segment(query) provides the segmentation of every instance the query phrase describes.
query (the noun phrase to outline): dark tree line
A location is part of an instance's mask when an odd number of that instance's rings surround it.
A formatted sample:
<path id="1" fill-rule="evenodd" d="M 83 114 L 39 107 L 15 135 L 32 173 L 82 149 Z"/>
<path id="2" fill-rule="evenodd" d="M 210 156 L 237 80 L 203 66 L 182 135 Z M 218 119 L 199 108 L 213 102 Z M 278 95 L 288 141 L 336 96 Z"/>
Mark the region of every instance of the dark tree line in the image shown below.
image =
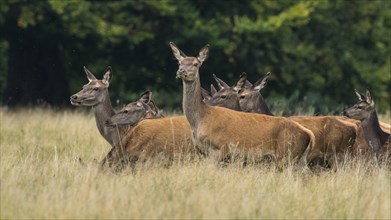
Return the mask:
<path id="1" fill-rule="evenodd" d="M 39 1 L 5 0 L 0 8 L 0 93 L 3 105 L 21 105 L 41 103 L 69 106 L 69 96 L 78 90 L 87 81 L 83 72 L 84 64 L 100 78 L 106 66 L 112 65 L 114 75 L 110 91 L 112 99 L 124 103 L 136 98 L 144 89 L 151 89 L 159 107 L 180 108 L 182 95 L 180 82 L 175 79 L 176 63 L 167 44 L 172 40 L 185 51 L 192 51 L 193 55 L 207 42 L 211 45 L 210 56 L 201 70 L 202 82 L 206 89 L 212 81 L 212 72 L 232 85 L 242 72 L 246 72 L 250 80 L 255 81 L 263 74 L 270 71 L 272 75 L 267 87 L 263 91 L 269 102 L 284 100 L 293 104 L 304 100 L 317 108 L 332 108 L 337 104 L 350 104 L 355 101 L 354 88 L 363 90 L 368 87 L 372 89 L 379 109 L 389 110 L 391 86 L 391 47 L 389 39 L 391 35 L 391 4 L 387 1 L 211 1 L 204 0 L 194 1 L 153 1 L 61 1 L 43 0 Z"/>

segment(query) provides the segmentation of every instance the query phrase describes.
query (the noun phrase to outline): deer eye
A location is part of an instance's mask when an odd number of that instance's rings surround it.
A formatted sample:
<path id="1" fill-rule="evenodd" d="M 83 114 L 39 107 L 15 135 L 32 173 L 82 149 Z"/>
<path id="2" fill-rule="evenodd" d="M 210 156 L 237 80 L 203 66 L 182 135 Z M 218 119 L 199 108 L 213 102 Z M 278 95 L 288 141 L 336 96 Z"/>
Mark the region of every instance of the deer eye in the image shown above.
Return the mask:
<path id="1" fill-rule="evenodd" d="M 245 97 L 246 96 L 242 95 L 241 94 L 240 99 L 244 99 Z"/>
<path id="2" fill-rule="evenodd" d="M 128 110 L 125 110 L 122 112 L 127 113 L 128 113 Z"/>
<path id="3" fill-rule="evenodd" d="M 98 91 L 100 89 L 98 87 L 94 87 L 93 89 L 94 91 Z"/>
<path id="4" fill-rule="evenodd" d="M 197 67 L 198 65 L 198 63 L 194 63 L 193 66 Z"/>
<path id="5" fill-rule="evenodd" d="M 223 99 L 227 98 L 226 97 L 226 95 L 221 95 L 220 97 Z"/>

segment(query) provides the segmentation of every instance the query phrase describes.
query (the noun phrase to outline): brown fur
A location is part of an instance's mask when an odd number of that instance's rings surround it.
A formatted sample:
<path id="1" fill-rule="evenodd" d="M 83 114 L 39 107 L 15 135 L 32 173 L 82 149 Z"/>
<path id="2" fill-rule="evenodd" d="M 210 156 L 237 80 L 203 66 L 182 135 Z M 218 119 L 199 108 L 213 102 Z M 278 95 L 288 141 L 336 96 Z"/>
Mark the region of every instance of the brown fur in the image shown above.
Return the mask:
<path id="1" fill-rule="evenodd" d="M 315 135 L 316 143 L 313 147 L 309 153 L 308 157 L 308 161 L 311 162 L 317 159 L 321 159 L 330 163 L 330 165 L 335 165 L 337 161 L 334 160 L 337 159 L 341 156 L 344 156 L 346 153 L 351 154 L 355 151 L 354 147 L 357 137 L 357 126 L 352 124 L 346 123 L 333 116 L 293 116 L 289 118 L 299 123 L 305 127 L 311 130 Z"/>
<path id="2" fill-rule="evenodd" d="M 114 147 L 102 162 L 102 165 L 108 164 L 111 168 L 114 165 L 122 165 L 122 162 L 133 164 L 137 161 L 144 162 L 149 158 L 160 156 L 164 157 L 167 161 L 171 162 L 173 158 L 185 156 L 194 156 L 196 152 L 196 149 L 192 140 L 192 134 L 189 124 L 184 116 L 177 116 L 173 117 L 169 117 L 156 119 L 146 119 L 140 122 L 122 139 L 121 143 Z"/>
<path id="3" fill-rule="evenodd" d="M 224 160 L 228 155 L 238 153 L 243 154 L 247 157 L 261 157 L 267 155 L 273 156 L 278 162 L 284 158 L 288 158 L 292 161 L 297 161 L 303 155 L 309 144 L 315 142 L 312 132 L 298 124 L 291 121 L 285 118 L 268 116 L 264 115 L 239 112 L 219 107 L 209 107 L 205 116 L 194 133 L 197 146 L 200 147 L 200 151 L 209 154 L 211 153 L 218 157 L 218 160 Z"/>
<path id="4" fill-rule="evenodd" d="M 260 157 L 268 155 L 275 157 L 278 162 L 284 162 L 282 160 L 295 162 L 298 158 L 305 158 L 299 162 L 302 166 L 305 162 L 306 154 L 311 146 L 315 141 L 313 133 L 307 129 L 292 121 L 282 117 L 277 117 L 241 112 L 219 107 L 209 106 L 202 102 L 201 88 L 199 74 L 199 68 L 208 55 L 209 45 L 205 46 L 199 53 L 198 57 L 188 57 L 172 43 L 169 43 L 175 56 L 179 62 L 179 68 L 177 72 L 177 77 L 183 79 L 183 106 L 185 115 L 190 124 L 197 147 L 203 152 L 208 155 L 213 154 L 218 161 L 223 161 L 237 153 L 247 156 L 251 156 Z"/>

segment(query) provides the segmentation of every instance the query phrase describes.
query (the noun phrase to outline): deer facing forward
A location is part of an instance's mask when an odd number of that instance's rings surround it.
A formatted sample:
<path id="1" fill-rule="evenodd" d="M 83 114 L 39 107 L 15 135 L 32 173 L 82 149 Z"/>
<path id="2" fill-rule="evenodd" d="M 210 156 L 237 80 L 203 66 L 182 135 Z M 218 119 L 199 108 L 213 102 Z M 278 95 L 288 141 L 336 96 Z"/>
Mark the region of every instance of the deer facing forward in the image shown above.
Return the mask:
<path id="1" fill-rule="evenodd" d="M 171 48 L 175 57 L 179 62 L 179 66 L 176 76 L 183 80 L 183 109 L 186 117 L 190 125 L 195 143 L 200 151 L 208 155 L 215 157 L 217 161 L 224 162 L 228 158 L 238 153 L 242 155 L 246 158 L 251 157 L 273 156 L 277 162 L 290 161 L 296 162 L 300 159 L 300 165 L 305 165 L 306 154 L 315 140 L 313 133 L 297 123 L 282 117 L 278 117 L 247 113 L 240 112 L 220 107 L 210 106 L 206 105 L 202 100 L 199 69 L 208 56 L 209 50 L 209 44 L 201 49 L 197 57 L 187 57 L 174 43 L 170 43 Z"/>

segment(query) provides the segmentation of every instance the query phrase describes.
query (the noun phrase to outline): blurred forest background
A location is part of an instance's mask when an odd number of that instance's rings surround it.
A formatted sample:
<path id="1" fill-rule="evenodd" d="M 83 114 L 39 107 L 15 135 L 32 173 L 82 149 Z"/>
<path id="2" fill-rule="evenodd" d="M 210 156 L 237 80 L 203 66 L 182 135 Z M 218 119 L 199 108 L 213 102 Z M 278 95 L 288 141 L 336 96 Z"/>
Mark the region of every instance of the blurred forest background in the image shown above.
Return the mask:
<path id="1" fill-rule="evenodd" d="M 285 102 L 287 108 L 294 108 L 299 104 L 312 106 L 318 111 L 342 110 L 339 106 L 349 106 L 358 101 L 353 92 L 354 88 L 363 91 L 368 87 L 374 94 L 378 112 L 390 111 L 391 70 L 391 1 L 379 0 L 341 1 L 317 1 L 203 0 L 160 0 L 104 1 L 66 0 L 2 0 L 0 6 L 0 90 L 1 104 L 12 106 L 46 104 L 53 106 L 70 107 L 69 96 L 78 91 L 88 82 L 82 67 L 88 67 L 98 78 L 102 78 L 104 69 L 110 65 L 113 69 L 113 79 L 109 89 L 113 104 L 119 106 L 137 98 L 145 89 L 154 91 L 154 99 L 159 107 L 167 109 L 181 109 L 182 93 L 182 81 L 174 79 L 177 65 L 168 44 L 172 40 L 188 55 L 196 55 L 201 47 L 208 43 L 211 45 L 209 58 L 200 70 L 203 88 L 209 88 L 213 72 L 230 84 L 235 83 L 241 73 L 246 72 L 250 81 L 254 82 L 269 70 L 272 75 L 262 93 L 272 107 Z"/>

